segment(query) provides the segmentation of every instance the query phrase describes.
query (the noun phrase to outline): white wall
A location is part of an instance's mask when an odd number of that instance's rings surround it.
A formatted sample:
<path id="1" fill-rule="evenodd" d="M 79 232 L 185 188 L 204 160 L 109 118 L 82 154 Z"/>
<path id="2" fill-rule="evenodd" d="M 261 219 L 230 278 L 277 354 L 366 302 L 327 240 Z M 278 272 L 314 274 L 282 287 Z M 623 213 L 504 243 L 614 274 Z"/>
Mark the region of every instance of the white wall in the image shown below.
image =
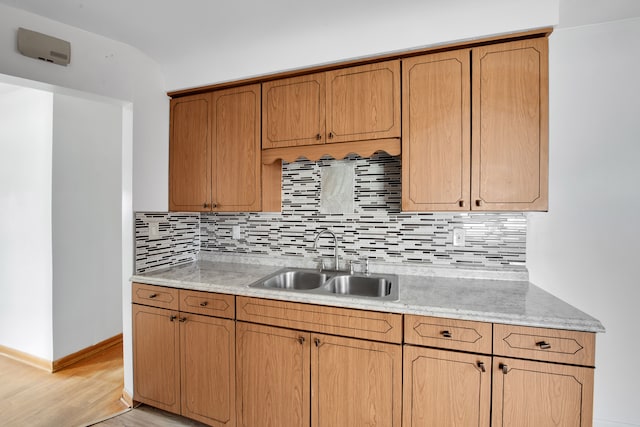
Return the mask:
<path id="1" fill-rule="evenodd" d="M 197 39 L 192 43 L 184 43 L 177 60 L 162 63 L 168 89 L 172 90 L 294 69 L 421 47 L 480 37 L 554 25 L 558 23 L 559 0 L 463 0 L 447 1 L 329 0 L 301 5 L 296 2 L 275 0 L 268 2 L 253 2 L 249 11 L 244 1 L 225 4 L 225 14 L 219 14 L 215 5 L 190 21 L 190 25 L 208 25 L 212 28 L 204 32 L 212 37 L 206 44 Z"/>
<path id="2" fill-rule="evenodd" d="M 168 207 L 168 102 L 163 78 L 156 63 L 139 51 L 127 45 L 17 9 L 0 4 L 0 73 L 57 86 L 50 89 L 67 88 L 132 102 L 134 119 L 133 126 L 133 206 L 135 210 L 150 211 L 166 211 Z M 71 43 L 71 64 L 66 67 L 51 64 L 23 56 L 17 51 L 16 33 L 19 26 L 64 39 Z"/>
<path id="3" fill-rule="evenodd" d="M 0 81 L 20 83 L 21 79 L 46 83 L 43 87 L 53 91 L 65 93 L 66 88 L 131 102 L 131 108 L 125 107 L 123 114 L 124 129 L 122 152 L 123 166 L 133 168 L 124 172 L 122 197 L 123 237 L 122 248 L 120 252 L 122 271 L 122 295 L 125 378 L 125 387 L 131 394 L 133 387 L 131 342 L 130 291 L 129 278 L 132 272 L 132 254 L 133 242 L 132 209 L 144 211 L 166 211 L 168 206 L 168 104 L 163 77 L 157 64 L 140 52 L 130 46 L 7 6 L 0 5 L 0 73 L 8 76 L 0 76 Z M 49 64 L 19 55 L 16 46 L 16 31 L 19 26 L 67 40 L 72 44 L 72 63 L 66 67 Z"/>
<path id="4" fill-rule="evenodd" d="M 31 89 L 12 87 L 0 84 L 0 296 L 0 344 L 51 361 L 52 353 L 51 281 L 52 275 L 51 203 L 52 115 L 53 97 L 51 93 Z"/>
<path id="5" fill-rule="evenodd" d="M 122 196 L 122 106 L 64 95 L 55 94 L 53 104 L 52 234 L 53 238 L 53 359 L 56 360 L 118 334 L 122 331 L 122 264 L 121 260 L 122 218 L 121 210 Z"/>
<path id="6" fill-rule="evenodd" d="M 531 281 L 601 320 L 608 332 L 597 335 L 594 412 L 596 426 L 640 425 L 640 371 L 637 366 L 640 344 L 638 329 L 638 307 L 640 297 L 640 91 L 640 18 L 603 24 L 556 30 L 550 38 L 550 193 L 549 213 L 529 214 L 527 245 L 527 261 Z"/>

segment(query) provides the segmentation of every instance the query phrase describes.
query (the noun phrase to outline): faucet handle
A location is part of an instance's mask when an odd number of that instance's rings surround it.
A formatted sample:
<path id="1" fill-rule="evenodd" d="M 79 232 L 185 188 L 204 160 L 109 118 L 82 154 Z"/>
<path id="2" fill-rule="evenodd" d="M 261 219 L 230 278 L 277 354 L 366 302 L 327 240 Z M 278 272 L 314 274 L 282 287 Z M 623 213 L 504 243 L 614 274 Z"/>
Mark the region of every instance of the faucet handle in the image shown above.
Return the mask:
<path id="1" fill-rule="evenodd" d="M 354 264 L 355 264 L 359 263 L 355 260 L 348 260 L 349 274 L 352 275 L 354 274 Z"/>
<path id="2" fill-rule="evenodd" d="M 369 268 L 370 270 L 369 260 L 368 256 L 367 258 L 366 256 L 364 259 L 364 274 L 368 276 L 370 273 Z"/>
<path id="3" fill-rule="evenodd" d="M 323 272 L 326 268 L 325 263 L 323 258 L 321 258 L 319 264 L 319 272 Z"/>

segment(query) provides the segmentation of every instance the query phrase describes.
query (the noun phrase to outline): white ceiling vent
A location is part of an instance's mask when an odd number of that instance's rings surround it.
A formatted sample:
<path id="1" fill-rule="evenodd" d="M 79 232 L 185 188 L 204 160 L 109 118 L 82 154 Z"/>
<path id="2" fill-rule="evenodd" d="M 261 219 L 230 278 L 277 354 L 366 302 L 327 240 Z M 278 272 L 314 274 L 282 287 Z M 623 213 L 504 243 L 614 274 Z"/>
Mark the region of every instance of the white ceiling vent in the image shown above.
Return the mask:
<path id="1" fill-rule="evenodd" d="M 24 55 L 30 57 L 57 64 L 67 66 L 70 62 L 70 43 L 66 41 L 33 31 L 22 28 L 18 28 L 18 50 Z"/>

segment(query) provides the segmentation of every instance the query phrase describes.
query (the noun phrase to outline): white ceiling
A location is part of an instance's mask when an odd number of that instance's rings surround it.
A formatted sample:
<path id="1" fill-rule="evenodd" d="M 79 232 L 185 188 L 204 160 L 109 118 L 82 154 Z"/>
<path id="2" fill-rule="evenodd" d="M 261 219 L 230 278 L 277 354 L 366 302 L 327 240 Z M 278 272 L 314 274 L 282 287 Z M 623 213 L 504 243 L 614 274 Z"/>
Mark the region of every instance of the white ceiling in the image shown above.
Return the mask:
<path id="1" fill-rule="evenodd" d="M 190 63 L 186 59 L 209 52 L 240 52 L 266 37 L 277 40 L 283 40 L 312 32 L 316 34 L 346 32 L 351 23 L 365 21 L 380 22 L 379 14 L 389 14 L 390 8 L 397 8 L 409 14 L 428 10 L 433 15 L 450 13 L 451 8 L 464 6 L 466 2 L 458 0 L 362 0 L 116 0 L 0 0 L 3 4 L 27 11 L 131 45 L 154 59 L 165 72 L 181 62 Z M 559 27 L 568 27 L 640 16 L 640 0 L 560 0 Z"/>

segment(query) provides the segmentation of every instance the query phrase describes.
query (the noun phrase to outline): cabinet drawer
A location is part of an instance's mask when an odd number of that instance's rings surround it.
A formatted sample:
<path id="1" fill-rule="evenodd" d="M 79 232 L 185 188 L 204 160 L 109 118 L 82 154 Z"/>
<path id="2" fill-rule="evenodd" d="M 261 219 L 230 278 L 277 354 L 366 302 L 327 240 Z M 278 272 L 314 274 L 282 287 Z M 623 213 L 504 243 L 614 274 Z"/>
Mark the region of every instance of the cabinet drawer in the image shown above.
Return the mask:
<path id="1" fill-rule="evenodd" d="M 482 322 L 459 320 L 413 315 L 405 315 L 405 343 L 448 349 L 459 350 L 480 353 L 491 354 L 492 347 L 492 324 Z"/>
<path id="2" fill-rule="evenodd" d="M 593 367 L 595 358 L 595 333 L 530 327 L 515 326 L 499 324 L 494 324 L 494 354 L 496 355 L 572 364 Z"/>
<path id="3" fill-rule="evenodd" d="M 179 293 L 179 289 L 160 287 L 161 286 L 148 285 L 136 283 L 132 283 L 132 302 L 134 303 L 175 310 L 179 310 L 179 301 L 178 297 Z"/>
<path id="4" fill-rule="evenodd" d="M 235 314 L 235 303 L 233 295 L 220 294 L 207 292 L 187 290 L 179 290 L 180 300 L 179 307 L 180 311 L 206 315 L 211 316 L 233 319 Z"/>
<path id="5" fill-rule="evenodd" d="M 402 315 L 398 314 L 322 306 L 308 304 L 279 301 L 238 296 L 237 301 L 237 319 L 251 322 L 321 333 L 395 343 L 402 343 Z"/>

